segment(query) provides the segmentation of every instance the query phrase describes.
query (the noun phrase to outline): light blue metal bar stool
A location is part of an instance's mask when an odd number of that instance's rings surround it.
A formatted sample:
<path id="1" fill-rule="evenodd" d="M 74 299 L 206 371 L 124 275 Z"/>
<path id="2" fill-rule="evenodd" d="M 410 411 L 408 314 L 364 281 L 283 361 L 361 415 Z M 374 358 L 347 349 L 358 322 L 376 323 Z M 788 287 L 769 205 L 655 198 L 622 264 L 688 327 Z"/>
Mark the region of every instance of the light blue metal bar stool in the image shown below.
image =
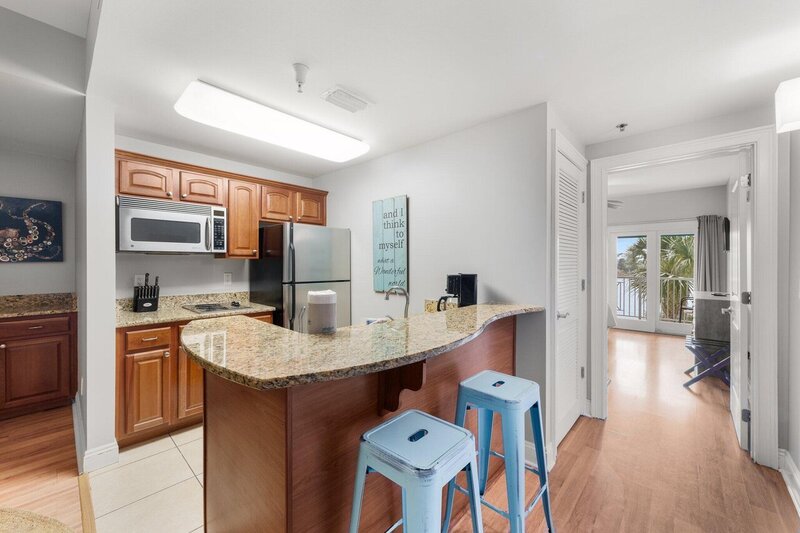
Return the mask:
<path id="1" fill-rule="evenodd" d="M 478 420 L 479 491 L 481 496 L 481 503 L 509 520 L 511 533 L 521 533 L 525 531 L 524 525 L 525 517 L 541 499 L 549 532 L 555 532 L 551 514 L 541 412 L 539 387 L 536 382 L 488 370 L 479 373 L 460 383 L 455 421 L 456 425 L 463 426 L 467 409 L 478 408 Z M 490 455 L 504 459 L 508 502 L 508 511 L 504 511 L 484 499 Z M 525 461 L 525 415 L 530 412 L 538 467 L 529 466 Z M 501 417 L 504 453 L 500 454 L 491 450 L 493 412 L 498 412 Z M 540 487 L 532 501 L 526 508 L 525 503 L 525 469 L 539 475 Z M 455 490 L 467 492 L 453 480 L 448 484 L 447 503 L 445 514 L 444 528 L 449 527 Z"/>
<path id="2" fill-rule="evenodd" d="M 474 437 L 470 431 L 417 410 L 409 410 L 366 432 L 361 439 L 355 483 L 350 526 L 350 533 L 357 533 L 359 525 L 363 495 L 367 474 L 373 472 L 380 473 L 402 488 L 402 517 L 387 532 L 393 531 L 402 524 L 404 533 L 438 533 L 441 526 L 442 488 L 460 472 L 466 470 L 469 489 L 464 491 L 470 496 L 470 506 L 472 515 L 473 533 L 483 533 L 481 510 L 477 487 L 478 483 Z"/>

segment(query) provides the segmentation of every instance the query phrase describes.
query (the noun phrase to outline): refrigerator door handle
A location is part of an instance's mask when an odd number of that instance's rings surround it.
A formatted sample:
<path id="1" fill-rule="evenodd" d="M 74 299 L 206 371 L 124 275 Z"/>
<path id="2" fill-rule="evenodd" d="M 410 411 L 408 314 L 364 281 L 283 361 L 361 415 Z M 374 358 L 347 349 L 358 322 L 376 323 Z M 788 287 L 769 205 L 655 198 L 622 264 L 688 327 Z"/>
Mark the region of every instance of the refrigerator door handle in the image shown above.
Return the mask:
<path id="1" fill-rule="evenodd" d="M 291 300 L 289 308 L 289 329 L 294 331 L 296 293 L 295 276 L 295 267 L 296 263 L 295 258 L 294 231 L 294 225 L 292 221 L 289 222 L 289 259 L 290 281 L 291 285 L 290 290 L 290 298 Z"/>

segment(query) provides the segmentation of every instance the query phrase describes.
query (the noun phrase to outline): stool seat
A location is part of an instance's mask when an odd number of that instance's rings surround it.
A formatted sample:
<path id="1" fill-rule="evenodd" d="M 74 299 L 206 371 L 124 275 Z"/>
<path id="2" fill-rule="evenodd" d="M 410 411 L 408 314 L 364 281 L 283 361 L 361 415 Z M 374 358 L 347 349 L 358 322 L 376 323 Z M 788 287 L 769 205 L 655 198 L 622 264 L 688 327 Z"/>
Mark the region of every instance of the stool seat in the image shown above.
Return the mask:
<path id="1" fill-rule="evenodd" d="M 406 466 L 415 470 L 433 471 L 438 466 L 448 461 L 449 457 L 461 453 L 465 445 L 474 443 L 474 439 L 470 431 L 417 410 L 409 410 L 365 433 L 361 440 L 397 458 Z"/>
<path id="2" fill-rule="evenodd" d="M 494 410 L 496 409 L 489 404 L 503 403 L 505 409 L 517 407 L 527 411 L 534 403 L 538 402 L 540 397 L 538 384 L 534 382 L 521 378 L 504 374 L 490 370 L 485 370 L 461 382 L 459 389 L 469 393 L 472 400 L 485 402 L 481 405 Z"/>

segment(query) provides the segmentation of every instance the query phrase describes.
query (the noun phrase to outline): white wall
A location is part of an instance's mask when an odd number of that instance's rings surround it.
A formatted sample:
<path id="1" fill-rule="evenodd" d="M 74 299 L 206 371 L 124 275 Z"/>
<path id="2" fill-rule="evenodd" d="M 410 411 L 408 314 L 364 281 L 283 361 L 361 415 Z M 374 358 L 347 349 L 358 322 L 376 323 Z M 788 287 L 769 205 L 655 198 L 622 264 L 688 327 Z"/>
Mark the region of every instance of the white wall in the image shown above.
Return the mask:
<path id="1" fill-rule="evenodd" d="M 0 196 L 62 201 L 63 262 L 39 262 L 8 264 L 2 266 L 2 277 L 0 283 L 0 295 L 75 292 L 75 163 L 66 160 L 14 151 L 0 150 Z"/>
<path id="2" fill-rule="evenodd" d="M 796 463 L 800 460 L 800 132 L 791 133 L 790 162 L 790 202 L 791 206 L 789 226 L 790 256 L 788 293 L 789 299 L 788 335 L 789 339 L 788 367 L 787 371 L 789 387 L 787 397 L 786 438 L 782 439 L 781 446 L 787 448 Z"/>
<path id="3" fill-rule="evenodd" d="M 385 302 L 382 294 L 372 292 L 372 201 L 399 195 L 409 196 L 409 287 L 411 295 L 411 312 L 422 312 L 424 299 L 443 295 L 447 273 L 478 273 L 480 302 L 527 302 L 544 305 L 546 301 L 547 202 L 546 155 L 547 105 L 542 104 L 420 145 L 319 177 L 314 182 L 315 186 L 329 190 L 328 225 L 352 230 L 352 294 L 354 323 L 373 316 L 402 316 L 403 298 L 393 296 L 391 302 Z"/>
<path id="4" fill-rule="evenodd" d="M 174 295 L 245 291 L 249 290 L 249 261 L 238 259 L 216 259 L 210 256 L 199 255 L 179 256 L 171 255 L 167 256 L 124 253 L 116 255 L 116 298 L 132 298 L 133 275 L 149 272 L 151 276 L 160 275 L 161 295 Z M 239 174 L 311 187 L 315 185 L 310 178 L 221 158 L 126 136 L 116 135 L 116 148 L 147 155 Z M 227 272 L 232 273 L 232 285 L 228 287 L 223 286 L 223 275 Z"/>
<path id="5" fill-rule="evenodd" d="M 620 198 L 623 202 L 622 208 L 608 210 L 608 226 L 628 224 L 667 221 L 689 219 L 702 215 L 727 215 L 727 186 L 721 186 L 629 196 Z"/>

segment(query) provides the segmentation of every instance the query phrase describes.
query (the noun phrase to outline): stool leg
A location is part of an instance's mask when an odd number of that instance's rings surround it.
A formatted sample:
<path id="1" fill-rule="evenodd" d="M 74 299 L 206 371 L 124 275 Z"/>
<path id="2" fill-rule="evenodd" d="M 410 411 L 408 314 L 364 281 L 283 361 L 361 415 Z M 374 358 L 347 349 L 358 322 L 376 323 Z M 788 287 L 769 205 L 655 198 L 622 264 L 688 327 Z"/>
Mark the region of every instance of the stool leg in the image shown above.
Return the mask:
<path id="1" fill-rule="evenodd" d="M 478 408 L 478 449 L 479 459 L 478 466 L 479 484 L 479 491 L 482 497 L 485 493 L 488 476 L 488 469 L 491 446 L 493 415 L 493 411 L 485 408 Z"/>
<path id="2" fill-rule="evenodd" d="M 402 530 L 411 533 L 434 533 L 438 532 L 441 524 L 441 487 L 431 486 L 413 486 L 406 489 L 406 496 L 407 516 Z"/>
<path id="3" fill-rule="evenodd" d="M 483 533 L 480 495 L 478 492 L 478 486 L 477 465 L 474 457 L 472 457 L 466 471 L 468 483 L 469 496 L 473 533 Z"/>
<path id="4" fill-rule="evenodd" d="M 446 499 L 446 506 L 444 522 L 442 526 L 442 532 L 446 533 L 449 528 L 451 519 L 454 496 L 456 479 L 455 478 L 448 483 Z M 457 404 L 454 423 L 459 426 L 464 427 L 467 408 L 467 404 L 462 395 L 459 393 Z"/>
<path id="5" fill-rule="evenodd" d="M 548 529 L 551 533 L 555 531 L 552 520 L 548 477 L 545 452 L 545 446 L 543 434 L 542 419 L 540 409 L 540 405 L 537 401 L 533 406 L 530 411 L 537 462 L 537 469 L 541 486 L 546 487 L 543 492 L 541 499 Z"/>
<path id="6" fill-rule="evenodd" d="M 511 533 L 524 533 L 525 508 L 524 451 L 525 446 L 524 435 L 524 413 L 518 412 L 505 412 L 501 420 L 502 429 L 508 504 L 508 510 Z"/>
<path id="7" fill-rule="evenodd" d="M 358 533 L 363 496 L 367 471 L 367 458 L 364 449 L 360 448 L 358 459 L 351 512 L 350 529 L 350 533 Z"/>

